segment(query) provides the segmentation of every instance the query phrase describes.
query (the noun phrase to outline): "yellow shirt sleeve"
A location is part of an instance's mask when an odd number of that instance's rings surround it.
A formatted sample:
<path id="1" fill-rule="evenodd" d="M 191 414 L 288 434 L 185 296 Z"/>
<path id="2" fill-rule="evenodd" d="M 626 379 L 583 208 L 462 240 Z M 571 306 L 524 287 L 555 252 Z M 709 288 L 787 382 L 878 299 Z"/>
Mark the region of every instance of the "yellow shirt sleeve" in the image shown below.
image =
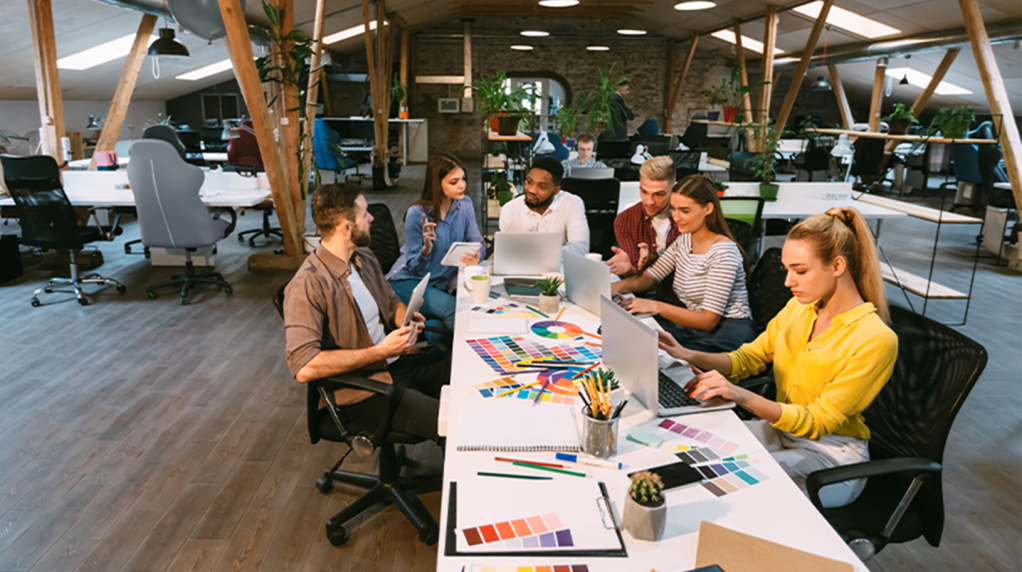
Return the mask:
<path id="1" fill-rule="evenodd" d="M 728 377 L 731 381 L 735 382 L 758 374 L 766 369 L 766 365 L 774 361 L 774 353 L 777 336 L 781 329 L 783 324 L 789 321 L 794 309 L 793 302 L 797 300 L 793 298 L 768 324 L 767 328 L 756 339 L 743 345 L 733 352 L 728 353 L 732 365 L 731 373 Z"/>
<path id="2" fill-rule="evenodd" d="M 874 336 L 847 360 L 847 365 L 833 380 L 824 387 L 822 394 L 808 405 L 781 403 L 782 412 L 780 418 L 773 426 L 792 435 L 818 440 L 823 436 L 831 434 L 851 417 L 859 414 L 870 404 L 886 383 L 892 374 L 897 357 L 898 340 L 893 331 L 887 330 Z"/>

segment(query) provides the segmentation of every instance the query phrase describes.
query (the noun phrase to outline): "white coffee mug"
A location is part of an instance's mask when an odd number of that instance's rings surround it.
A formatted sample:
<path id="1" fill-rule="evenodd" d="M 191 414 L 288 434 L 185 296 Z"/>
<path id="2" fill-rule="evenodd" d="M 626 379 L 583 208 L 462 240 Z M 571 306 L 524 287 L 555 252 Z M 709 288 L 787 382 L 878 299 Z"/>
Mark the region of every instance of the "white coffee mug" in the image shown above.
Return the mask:
<path id="1" fill-rule="evenodd" d="M 488 275 L 486 268 L 476 265 L 466 266 L 464 269 L 465 276 L 470 278 L 474 276 L 483 275 Z"/>
<path id="2" fill-rule="evenodd" d="M 603 261 L 602 256 L 600 253 L 588 253 L 584 256 L 589 259 L 597 262 L 601 262 Z"/>
<path id="3" fill-rule="evenodd" d="M 479 304 L 483 304 L 488 301 L 491 287 L 491 278 L 487 275 L 483 274 L 472 276 L 465 282 L 465 288 L 471 293 L 474 303 Z"/>

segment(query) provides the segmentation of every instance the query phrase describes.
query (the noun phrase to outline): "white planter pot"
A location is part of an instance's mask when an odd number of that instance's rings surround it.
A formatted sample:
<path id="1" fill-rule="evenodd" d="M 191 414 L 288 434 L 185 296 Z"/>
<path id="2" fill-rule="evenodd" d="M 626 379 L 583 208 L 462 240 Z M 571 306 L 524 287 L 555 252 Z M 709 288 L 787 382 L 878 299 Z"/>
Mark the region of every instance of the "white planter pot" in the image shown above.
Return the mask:
<path id="1" fill-rule="evenodd" d="M 553 315 L 557 313 L 559 309 L 560 299 L 560 295 L 552 296 L 548 296 L 544 294 L 539 294 L 539 308 L 540 312 Z"/>
<path id="2" fill-rule="evenodd" d="M 648 507 L 641 505 L 628 496 L 625 502 L 623 517 L 623 526 L 635 539 L 649 541 L 657 541 L 662 537 L 666 527 L 667 508 L 666 501 L 658 507 Z"/>

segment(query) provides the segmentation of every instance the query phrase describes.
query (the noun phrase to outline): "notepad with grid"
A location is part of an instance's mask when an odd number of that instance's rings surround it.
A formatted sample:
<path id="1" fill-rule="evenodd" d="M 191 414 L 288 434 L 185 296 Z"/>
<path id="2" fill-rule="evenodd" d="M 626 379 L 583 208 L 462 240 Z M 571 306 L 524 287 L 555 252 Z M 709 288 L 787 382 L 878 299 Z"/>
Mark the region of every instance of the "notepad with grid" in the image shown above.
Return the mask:
<path id="1" fill-rule="evenodd" d="M 469 407 L 461 408 L 458 420 L 457 451 L 530 452 L 556 451 L 571 452 L 580 452 L 579 432 L 573 407 L 534 407 L 531 402 L 520 400 L 489 400 L 482 402 L 475 402 Z"/>

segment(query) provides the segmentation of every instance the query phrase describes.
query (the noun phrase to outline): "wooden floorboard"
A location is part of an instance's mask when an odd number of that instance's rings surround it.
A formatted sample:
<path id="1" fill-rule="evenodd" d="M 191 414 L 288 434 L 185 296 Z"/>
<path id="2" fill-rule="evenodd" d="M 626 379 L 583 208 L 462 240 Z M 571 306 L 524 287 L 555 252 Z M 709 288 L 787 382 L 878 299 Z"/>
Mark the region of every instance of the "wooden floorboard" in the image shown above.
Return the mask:
<path id="1" fill-rule="evenodd" d="M 436 549 L 419 544 L 415 531 L 396 509 L 378 507 L 348 524 L 352 540 L 343 547 L 332 547 L 324 535 L 325 521 L 365 491 L 339 484 L 328 496 L 314 488 L 315 480 L 344 453 L 345 447 L 330 443 L 310 444 L 306 431 L 304 388 L 292 380 L 285 364 L 283 324 L 270 303 L 270 294 L 290 278 L 287 272 L 250 274 L 245 263 L 254 250 L 230 236 L 219 245 L 218 268 L 235 288 L 231 297 L 212 289 L 198 292 L 190 306 L 181 306 L 174 292 L 149 301 L 144 290 L 179 270 L 151 267 L 145 257 L 124 255 L 123 243 L 138 236 L 133 222 L 115 242 L 99 245 L 106 262 L 95 271 L 123 281 L 130 290 L 122 295 L 108 287 L 90 296 L 94 304 L 82 308 L 68 295 L 43 296 L 43 308 L 29 306 L 31 293 L 51 276 L 68 274 L 66 269 L 42 267 L 27 253 L 25 276 L 0 286 L 0 567 L 0 572 L 208 572 L 225 570 L 261 572 L 424 571 L 435 569 Z M 967 325 L 957 328 L 982 343 L 991 354 L 988 367 L 958 417 L 947 444 L 944 473 L 946 521 L 941 547 L 931 547 L 922 540 L 888 547 L 868 565 L 875 571 L 1022 570 L 1022 389 L 1019 358 L 1022 335 L 1022 278 L 984 258 L 980 263 Z M 935 225 L 909 219 L 884 222 L 881 243 L 894 264 L 922 277 L 927 273 Z M 968 291 L 977 228 L 957 224 L 942 228 L 936 280 L 958 290 Z M 421 195 L 424 167 L 406 166 L 398 188 L 366 193 L 369 201 L 389 205 L 403 243 L 403 210 Z M 442 456 L 436 445 L 423 444 L 409 449 L 420 473 L 441 468 Z M 965 302 L 939 299 L 928 306 L 927 315 L 945 321 L 960 321 Z M 376 456 L 360 460 L 353 455 L 345 463 L 346 470 L 375 472 Z M 468 165 L 469 195 L 480 205 L 478 166 Z M 434 518 L 439 516 L 440 494 L 421 497 Z M 262 220 L 252 212 L 238 220 L 241 229 L 258 227 Z M 907 305 L 902 293 L 888 285 L 891 303 Z M 923 300 L 909 295 L 918 309 Z"/>

